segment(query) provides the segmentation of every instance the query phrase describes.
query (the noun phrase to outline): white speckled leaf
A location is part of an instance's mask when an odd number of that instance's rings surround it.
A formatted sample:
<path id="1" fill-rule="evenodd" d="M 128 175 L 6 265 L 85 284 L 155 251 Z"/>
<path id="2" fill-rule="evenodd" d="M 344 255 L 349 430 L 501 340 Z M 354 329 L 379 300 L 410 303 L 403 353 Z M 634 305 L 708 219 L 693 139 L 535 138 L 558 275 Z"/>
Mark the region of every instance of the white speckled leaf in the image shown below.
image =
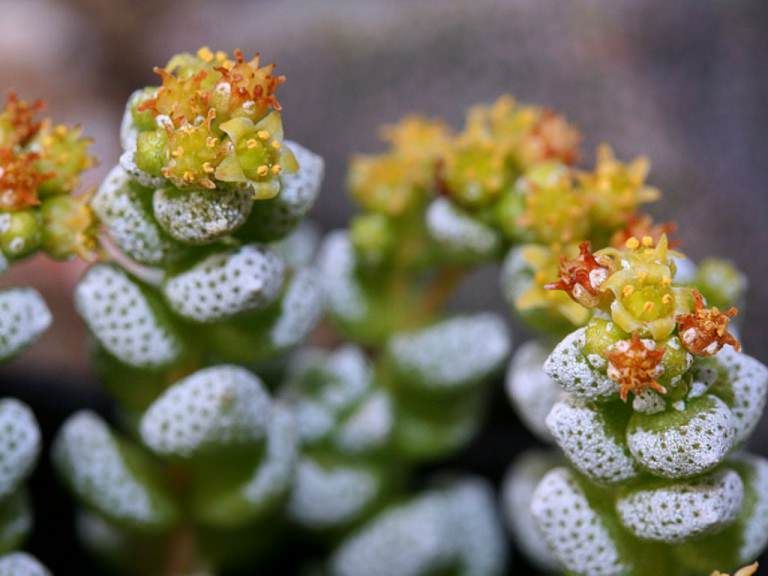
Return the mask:
<path id="1" fill-rule="evenodd" d="M 734 521 L 741 507 L 744 493 L 742 482 L 738 474 L 731 470 L 723 470 L 692 481 L 676 483 L 658 487 L 634 489 L 620 497 L 615 504 L 623 525 L 641 539 L 670 543 L 674 543 L 719 530 Z"/>
<path id="2" fill-rule="evenodd" d="M 318 263 L 325 301 L 330 313 L 345 321 L 355 322 L 364 319 L 368 311 L 368 303 L 362 288 L 355 277 L 356 260 L 353 247 L 345 231 L 335 231 L 328 234 L 321 247 L 318 259 Z"/>
<path id="3" fill-rule="evenodd" d="M 260 378 L 239 366 L 223 365 L 200 370 L 172 385 L 145 412 L 140 425 L 141 436 L 145 444 L 156 453 L 169 456 L 190 457 L 204 451 L 227 446 L 248 444 L 259 441 L 264 437 L 270 416 L 270 398 Z"/>
<path id="4" fill-rule="evenodd" d="M 0 557 L 0 576 L 51 576 L 51 574 L 42 564 L 29 554 L 22 552 L 16 552 Z"/>
<path id="5" fill-rule="evenodd" d="M 506 560 L 505 542 L 495 510 L 495 503 L 487 485 L 482 481 L 474 479 L 454 481 L 447 488 L 432 490 L 405 503 L 386 509 L 345 540 L 331 559 L 331 573 L 335 576 L 426 576 L 436 573 L 455 573 L 470 576 L 492 576 L 503 573 Z"/>
<path id="6" fill-rule="evenodd" d="M 107 518 L 119 524 L 150 530 L 163 529 L 175 519 L 175 510 L 169 498 L 165 496 L 150 478 L 147 464 L 137 447 L 118 441 L 99 417 L 89 411 L 81 411 L 70 417 L 63 425 L 56 439 L 52 450 L 54 462 L 58 470 L 78 497 Z"/>
<path id="7" fill-rule="evenodd" d="M 15 491 L 32 470 L 37 460 L 41 446 L 41 437 L 37 422 L 29 407 L 15 399 L 2 399 L 0 403 L 0 456 L 0 500 L 7 498 Z"/>
<path id="8" fill-rule="evenodd" d="M 580 398 L 587 400 L 601 400 L 615 397 L 618 393 L 618 386 L 607 375 L 604 370 L 600 370 L 592 366 L 582 352 L 585 342 L 585 328 L 580 328 L 567 336 L 558 344 L 547 359 L 544 365 L 544 371 L 552 378 L 566 391 Z"/>
<path id="9" fill-rule="evenodd" d="M 232 234 L 245 223 L 251 212 L 254 202 L 251 191 L 230 188 L 204 189 L 180 189 L 173 187 L 165 187 L 155 191 L 152 200 L 154 215 L 161 227 L 173 238 L 182 243 L 192 245 L 201 245 L 208 244 L 222 237 Z"/>
<path id="10" fill-rule="evenodd" d="M 307 268 L 297 271 L 290 280 L 279 304 L 279 313 L 277 319 L 270 329 L 269 336 L 271 346 L 276 350 L 284 350 L 295 346 L 303 342 L 317 324 L 322 314 L 323 308 L 322 291 L 315 268 Z"/>
<path id="11" fill-rule="evenodd" d="M 469 478 L 456 483 L 444 494 L 449 503 L 447 523 L 453 528 L 451 534 L 456 546 L 460 574 L 467 576 L 489 576 L 503 574 L 507 557 L 507 543 L 497 509 L 497 502 L 492 489 L 485 481 L 478 478 Z"/>
<path id="12" fill-rule="evenodd" d="M 99 187 L 90 204 L 99 219 L 107 228 L 110 236 L 119 248 L 129 256 L 138 262 L 150 265 L 158 265 L 170 262 L 178 256 L 182 247 L 165 233 L 154 219 L 151 206 L 152 190 L 141 186 L 133 181 L 130 176 L 120 165 L 116 165 L 109 172 Z"/>
<path id="13" fill-rule="evenodd" d="M 737 471 L 743 484 L 744 494 L 743 503 L 734 522 L 723 530 L 678 544 L 675 549 L 680 564 L 690 567 L 690 573 L 707 573 L 714 565 L 723 570 L 735 571 L 739 567 L 757 560 L 768 543 L 768 461 L 758 456 L 742 454 L 728 461 L 727 467 Z M 710 501 L 707 511 L 710 515 L 722 508 L 722 501 Z"/>
<path id="14" fill-rule="evenodd" d="M 456 317 L 417 331 L 399 334 L 393 337 L 388 346 L 388 354 L 400 378 L 412 385 L 429 390 L 455 390 L 482 380 L 497 370 L 508 355 L 511 343 L 506 326 L 498 316 L 490 313 L 481 313 L 470 316 Z"/>
<path id="15" fill-rule="evenodd" d="M 415 576 L 427 575 L 449 567 L 454 563 L 455 553 L 454 542 L 448 533 L 450 528 L 446 522 L 446 500 L 439 492 L 429 492 L 406 503 L 387 509 L 345 540 L 331 558 L 331 575 L 336 576 Z"/>
<path id="16" fill-rule="evenodd" d="M 36 340 L 50 325 L 52 317 L 50 312 L 39 293 L 32 288 L 12 288 L 0 292 L 0 361 L 8 359 Z"/>
<path id="17" fill-rule="evenodd" d="M 746 488 L 751 494 L 750 505 L 743 508 L 739 521 L 742 536 L 739 551 L 739 562 L 744 563 L 751 562 L 763 552 L 768 544 L 768 459 L 751 455 L 745 455 L 738 458 L 745 469 L 743 480 Z"/>
<path id="18" fill-rule="evenodd" d="M 614 425 L 599 411 L 573 397 L 556 402 L 545 421 L 553 437 L 568 459 L 576 468 L 595 482 L 610 484 L 622 483 L 633 478 L 638 474 L 638 470 L 625 442 L 623 430 Z"/>
<path id="19" fill-rule="evenodd" d="M 359 465 L 333 464 L 324 464 L 306 456 L 300 459 L 292 492 L 289 500 L 288 511 L 290 518 L 295 522 L 308 528 L 321 529 L 342 526 L 354 521 L 378 496 L 382 487 L 381 477 L 372 468 Z"/>
<path id="20" fill-rule="evenodd" d="M 651 415 L 635 413 L 631 418 L 627 430 L 627 443 L 632 454 L 641 466 L 653 474 L 665 478 L 686 478 L 708 471 L 724 460 L 734 443 L 735 431 L 733 414 L 723 401 L 710 394 L 688 401 L 683 413 L 670 408 L 667 412 Z"/>
<path id="21" fill-rule="evenodd" d="M 263 309 L 272 304 L 279 295 L 284 280 L 284 264 L 272 250 L 256 245 L 246 245 L 234 251 L 213 254 L 186 270 L 167 279 L 163 287 L 165 298 L 172 309 L 181 316 L 199 322 L 219 321 L 244 313 Z"/>
<path id="22" fill-rule="evenodd" d="M 283 239 L 270 245 L 272 248 L 281 258 L 288 267 L 296 269 L 304 268 L 312 265 L 320 243 L 320 232 L 317 226 L 313 223 L 305 220 L 300 223 L 296 229 Z"/>
<path id="23" fill-rule="evenodd" d="M 390 396 L 386 391 L 381 390 L 372 394 L 365 400 L 356 409 L 341 425 L 334 435 L 332 444 L 340 451 L 347 454 L 355 454 L 367 452 L 379 448 L 387 442 L 392 432 L 394 421 L 394 410 Z"/>
<path id="24" fill-rule="evenodd" d="M 426 212 L 426 224 L 428 233 L 438 245 L 439 249 L 457 258 L 472 260 L 479 260 L 491 257 L 497 252 L 501 244 L 501 239 L 496 231 L 475 219 L 455 206 L 445 198 L 438 198 L 431 203 Z"/>
<path id="25" fill-rule="evenodd" d="M 715 361 L 724 369 L 727 382 L 725 387 L 729 393 L 722 398 L 728 402 L 734 417 L 734 422 L 736 429 L 735 444 L 739 444 L 747 440 L 760 420 L 765 405 L 768 392 L 768 368 L 757 360 L 745 354 L 735 351 L 731 346 L 726 346 L 715 356 Z M 719 391 L 713 391 L 716 395 Z"/>
<path id="26" fill-rule="evenodd" d="M 621 555 L 618 544 L 601 517 L 591 506 L 585 494 L 570 471 L 565 468 L 555 468 L 545 475 L 534 492 L 531 505 L 532 514 L 548 545 L 565 569 L 576 574 L 594 576 L 620 576 L 631 573 L 631 567 Z"/>
<path id="27" fill-rule="evenodd" d="M 545 420 L 552 407 L 561 395 L 562 391 L 558 384 L 544 372 L 543 365 L 552 350 L 537 341 L 528 341 L 519 347 L 514 354 L 508 369 L 505 382 L 507 394 L 515 410 L 525 424 L 540 440 L 550 443 L 554 440 L 546 425 Z"/>
<path id="28" fill-rule="evenodd" d="M 550 572 L 558 572 L 562 569 L 554 554 L 549 548 L 541 533 L 531 512 L 531 503 L 534 491 L 542 478 L 547 472 L 560 463 L 560 459 L 551 453 L 535 450 L 530 450 L 517 457 L 506 473 L 502 485 L 501 499 L 503 511 L 514 542 L 520 548 L 527 558 L 543 571 Z"/>
<path id="29" fill-rule="evenodd" d="M 183 351 L 181 340 L 163 313 L 160 305 L 123 271 L 115 266 L 106 264 L 97 264 L 88 271 L 78 285 L 75 292 L 75 301 L 78 311 L 94 335 L 105 349 L 123 363 L 140 368 L 154 368 L 168 365 L 179 359 Z"/>

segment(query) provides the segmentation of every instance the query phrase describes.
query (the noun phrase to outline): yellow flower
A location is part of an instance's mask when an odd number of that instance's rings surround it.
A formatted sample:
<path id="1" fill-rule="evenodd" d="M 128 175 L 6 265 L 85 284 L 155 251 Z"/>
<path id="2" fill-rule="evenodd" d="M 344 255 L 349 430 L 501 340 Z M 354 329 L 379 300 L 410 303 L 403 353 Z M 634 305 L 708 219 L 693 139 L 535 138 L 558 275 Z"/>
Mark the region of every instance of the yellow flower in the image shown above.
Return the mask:
<path id="1" fill-rule="evenodd" d="M 752 576 L 757 573 L 758 565 L 757 561 L 756 562 L 748 566 L 743 567 L 736 571 L 733 576 Z M 728 574 L 720 572 L 716 570 L 711 573 L 711 576 L 729 576 Z"/>
<path id="2" fill-rule="evenodd" d="M 677 316 L 688 312 L 691 304 L 691 292 L 689 288 L 673 286 L 674 265 L 670 257 L 667 238 L 664 234 L 655 246 L 652 237 L 647 236 L 640 240 L 633 237 L 627 241 L 625 250 L 621 251 L 611 248 L 596 252 L 596 257 L 615 259 L 616 270 L 602 285 L 602 289 L 610 291 L 615 296 L 610 305 L 610 311 L 613 321 L 623 330 L 628 333 L 638 332 L 643 337 L 649 336 L 658 341 L 667 338 L 676 328 Z"/>
<path id="3" fill-rule="evenodd" d="M 546 161 L 557 161 L 567 164 L 573 164 L 579 157 L 580 133 L 562 117 L 543 107 L 519 105 L 510 95 L 504 95 L 488 106 L 475 106 L 470 109 L 467 119 L 467 131 L 479 131 L 491 137 L 510 157 L 517 165 L 518 169 L 523 170 L 535 164 Z"/>
<path id="4" fill-rule="evenodd" d="M 640 157 L 627 164 L 617 161 L 611 147 L 602 144 L 597 150 L 597 163 L 593 172 L 582 172 L 578 175 L 580 188 L 590 197 L 591 215 L 595 225 L 612 229 L 626 225 L 634 215 L 641 204 L 656 201 L 660 196 L 659 190 L 644 183 L 650 168 L 648 158 Z"/>
<path id="5" fill-rule="evenodd" d="M 527 245 L 521 248 L 521 257 L 524 264 L 531 274 L 531 280 L 515 299 L 514 304 L 516 310 L 521 313 L 546 310 L 550 314 L 556 317 L 561 317 L 574 326 L 580 326 L 586 323 L 590 316 L 590 311 L 573 300 L 564 291 L 556 291 L 546 288 L 551 280 L 557 277 L 560 263 L 562 258 L 574 258 L 579 254 L 578 246 L 572 245 L 559 249 L 555 249 L 540 245 Z"/>
<path id="6" fill-rule="evenodd" d="M 382 128 L 381 137 L 391 145 L 386 153 L 375 155 L 356 155 L 351 159 L 347 179 L 348 187 L 353 198 L 365 209 L 393 216 L 400 214 L 423 201 L 435 189 L 437 164 L 450 144 L 451 133 L 443 123 L 416 116 L 407 116 L 398 123 Z"/>
<path id="7" fill-rule="evenodd" d="M 544 243 L 567 244 L 583 240 L 589 232 L 587 216 L 589 205 L 573 186 L 572 171 L 561 163 L 548 162 L 537 165 L 528 171 L 516 184 L 515 191 L 522 198 L 522 211 L 513 224 L 518 230 L 517 236 L 532 241 Z"/>

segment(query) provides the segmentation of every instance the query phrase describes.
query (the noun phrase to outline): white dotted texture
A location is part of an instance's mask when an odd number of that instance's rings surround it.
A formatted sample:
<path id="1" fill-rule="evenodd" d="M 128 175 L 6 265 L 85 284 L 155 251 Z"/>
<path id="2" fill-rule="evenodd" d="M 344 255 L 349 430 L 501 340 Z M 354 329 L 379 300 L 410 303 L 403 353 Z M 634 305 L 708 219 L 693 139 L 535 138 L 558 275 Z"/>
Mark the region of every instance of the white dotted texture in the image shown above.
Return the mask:
<path id="1" fill-rule="evenodd" d="M 310 210 L 318 197 L 324 176 L 324 162 L 321 157 L 295 142 L 285 140 L 284 144 L 293 152 L 299 165 L 299 170 L 294 173 L 282 172 L 281 177 L 281 187 L 279 195 L 272 200 L 255 203 L 253 220 L 257 222 L 259 227 L 258 233 L 260 237 L 279 238 L 291 231 Z"/>
<path id="2" fill-rule="evenodd" d="M 632 454 L 639 463 L 652 474 L 666 478 L 681 478 L 690 477 L 707 471 L 723 461 L 733 445 L 735 436 L 734 418 L 730 410 L 724 402 L 715 396 L 709 394 L 702 397 L 689 401 L 682 415 L 686 417 L 686 421 L 665 426 L 654 426 L 645 430 L 635 415 L 631 418 L 627 433 L 627 443 Z M 657 418 L 664 418 L 666 413 L 643 417 L 648 422 L 652 422 Z"/>
<path id="3" fill-rule="evenodd" d="M 217 253 L 206 258 L 189 269 L 169 278 L 163 287 L 165 299 L 174 311 L 185 318 L 200 322 L 211 322 L 223 320 L 243 313 L 264 309 L 276 300 L 283 285 L 285 270 L 282 260 L 271 250 L 257 245 L 246 245 L 233 252 Z"/>
<path id="4" fill-rule="evenodd" d="M 585 329 L 581 328 L 567 335 L 555 348 L 547 359 L 544 365 L 544 371 L 552 378 L 566 391 L 584 400 L 590 400 L 607 399 L 618 395 L 618 385 L 607 376 L 604 370 L 593 367 L 583 353 L 585 342 Z"/>
<path id="5" fill-rule="evenodd" d="M 631 569 L 622 559 L 616 543 L 597 512 L 593 510 L 584 493 L 569 470 L 565 468 L 555 468 L 544 476 L 534 492 L 531 504 L 532 514 L 548 545 L 565 569 L 573 573 L 594 576 L 619 576 L 629 573 Z"/>
<path id="6" fill-rule="evenodd" d="M 568 459 L 577 469 L 594 481 L 603 484 L 615 484 L 627 481 L 638 474 L 638 470 L 623 437 L 610 430 L 604 416 L 598 411 L 574 397 L 569 397 L 556 403 L 547 417 L 546 423 L 553 437 Z"/>
<path id="7" fill-rule="evenodd" d="M 128 99 L 121 121 L 120 128 L 120 143 L 123 151 L 131 150 L 135 150 L 138 133 L 138 130 L 133 122 L 132 107 L 145 93 L 144 89 L 140 89 L 133 92 Z"/>
<path id="8" fill-rule="evenodd" d="M 306 268 L 295 273 L 289 282 L 280 303 L 280 311 L 277 319 L 270 329 L 269 338 L 274 349 L 281 350 L 295 346 L 301 343 L 315 327 L 319 321 L 323 311 L 323 298 L 321 285 L 317 277 L 317 271 L 312 268 Z"/>
<path id="9" fill-rule="evenodd" d="M 553 454 L 535 450 L 531 450 L 518 457 L 508 470 L 502 483 L 501 496 L 502 509 L 513 540 L 519 549 L 542 571 L 551 572 L 561 571 L 560 564 L 542 536 L 531 511 L 531 503 L 534 491 L 544 475 L 557 464 L 558 460 Z"/>
<path id="10" fill-rule="evenodd" d="M 164 366 L 177 360 L 182 352 L 182 343 L 165 319 L 159 317 L 158 312 L 135 282 L 123 271 L 112 265 L 99 264 L 90 268 L 78 285 L 75 292 L 75 303 L 78 311 L 94 335 L 105 349 L 123 363 L 133 366 L 147 368 Z"/>
<path id="11" fill-rule="evenodd" d="M 469 479 L 455 482 L 445 489 L 431 491 L 404 504 L 392 507 L 380 514 L 344 542 L 331 559 L 331 573 L 337 576 L 424 576 L 453 569 L 456 573 L 468 576 L 491 576 L 503 573 L 506 561 L 506 545 L 500 523 L 495 510 L 495 501 L 487 484 L 481 480 Z"/>
<path id="12" fill-rule="evenodd" d="M 280 241 L 271 244 L 272 249 L 277 253 L 289 268 L 298 269 L 307 267 L 311 265 L 314 259 L 320 243 L 320 232 L 317 226 L 313 223 L 304 220 L 293 232 Z"/>
<path id="13" fill-rule="evenodd" d="M 268 432 L 265 456 L 252 477 L 243 488 L 242 492 L 246 500 L 253 505 L 262 506 L 285 493 L 292 481 L 298 458 L 298 441 L 295 418 L 289 409 L 278 403 L 274 403 L 272 409 Z"/>
<path id="14" fill-rule="evenodd" d="M 52 316 L 44 301 L 36 290 L 29 288 L 12 288 L 0 292 L 0 361 L 8 359 L 36 340 L 51 324 Z"/>
<path id="15" fill-rule="evenodd" d="M 111 238 L 122 251 L 138 262 L 150 265 L 158 265 L 171 261 L 181 248 L 170 238 L 163 231 L 153 218 L 150 205 L 152 191 L 141 187 L 132 181 L 130 175 L 119 165 L 115 165 L 102 182 L 90 203 L 95 213 L 108 230 Z"/>
<path id="16" fill-rule="evenodd" d="M 105 423 L 96 415 L 88 411 L 82 411 L 73 415 L 65 422 L 56 439 L 53 448 L 53 459 L 59 470 L 66 478 L 77 495 L 95 508 L 102 514 L 116 521 L 146 526 L 162 525 L 168 521 L 169 504 L 152 495 L 149 488 L 139 481 L 127 464 L 116 441 Z"/>
<path id="17" fill-rule="evenodd" d="M 736 351 L 730 346 L 725 346 L 714 359 L 724 368 L 733 396 L 730 407 L 734 417 L 734 422 L 736 429 L 735 443 L 739 444 L 747 440 L 758 423 L 766 404 L 766 396 L 768 392 L 768 368 L 757 360 L 745 354 Z"/>
<path id="18" fill-rule="evenodd" d="M 743 523 L 742 542 L 739 552 L 740 561 L 746 563 L 755 560 L 764 550 L 768 544 L 768 459 L 752 455 L 740 455 L 739 460 L 748 467 L 748 473 L 742 480 L 748 484 L 747 488 L 753 495 L 754 500 L 750 509 L 746 511 L 745 518 L 739 521 Z"/>
<path id="19" fill-rule="evenodd" d="M 335 527 L 355 520 L 378 495 L 381 488 L 380 478 L 371 470 L 357 466 L 334 465 L 324 466 L 308 457 L 303 457 L 299 462 L 287 510 L 292 520 L 303 526 L 316 529 Z"/>
<path id="20" fill-rule="evenodd" d="M 455 555 L 454 542 L 449 533 L 452 527 L 446 523 L 445 498 L 439 492 L 430 492 L 405 504 L 390 508 L 376 517 L 359 531 L 344 541 L 331 560 L 331 573 L 335 576 L 424 576 L 452 567 Z"/>
<path id="21" fill-rule="evenodd" d="M 738 474 L 731 470 L 723 470 L 693 481 L 677 483 L 661 487 L 634 490 L 618 499 L 616 505 L 619 516 L 625 527 L 638 537 L 647 540 L 669 543 L 678 543 L 700 535 L 719 530 L 735 520 L 741 507 L 744 494 L 743 484 Z"/>
<path id="22" fill-rule="evenodd" d="M 37 461 L 41 446 L 41 438 L 39 428 L 32 412 L 25 404 L 14 399 L 3 399 L 0 403 L 0 461 L 0 500 L 7 498 L 29 474 Z"/>
<path id="23" fill-rule="evenodd" d="M 42 564 L 29 554 L 22 552 L 15 552 L 0 557 L 0 576 L 51 576 L 51 574 Z"/>
<path id="24" fill-rule="evenodd" d="M 302 398 L 291 402 L 297 418 L 299 433 L 303 444 L 310 444 L 318 442 L 327 436 L 332 430 L 336 423 L 336 417 L 333 411 L 318 400 L 306 398 Z"/>
<path id="25" fill-rule="evenodd" d="M 264 438 L 270 415 L 270 398 L 261 380 L 249 371 L 234 365 L 221 365 L 200 370 L 171 386 L 151 405 L 142 418 L 140 426 L 141 437 L 146 445 L 158 454 L 189 457 L 211 448 L 254 443 Z"/>
<path id="26" fill-rule="evenodd" d="M 440 322 L 426 329 L 394 336 L 388 346 L 390 356 L 397 370 L 412 383 L 428 389 L 437 390 L 456 389 L 483 379 L 498 369 L 508 354 L 511 344 L 506 325 L 496 314 L 481 313 L 470 316 L 458 317 Z"/>
<path id="27" fill-rule="evenodd" d="M 365 356 L 357 346 L 345 345 L 330 354 L 316 348 L 307 348 L 301 351 L 292 366 L 292 372 L 282 393 L 292 404 L 296 412 L 302 441 L 310 444 L 318 441 L 327 436 L 336 425 L 339 413 L 350 408 L 361 399 L 371 386 L 372 378 L 371 368 Z M 310 387 L 313 391 L 308 393 Z"/>
<path id="28" fill-rule="evenodd" d="M 32 511 L 25 490 L 18 490 L 17 492 L 4 500 L 0 506 L 0 546 L 5 550 L 10 550 L 15 548 L 23 542 L 32 529 L 33 521 Z"/>
<path id="29" fill-rule="evenodd" d="M 359 400 L 362 396 L 371 386 L 373 377 L 373 370 L 365 355 L 359 347 L 352 345 L 345 345 L 340 347 L 328 356 L 323 370 L 330 378 L 329 384 L 323 387 L 319 397 L 323 403 L 335 411 L 342 410 L 352 405 Z"/>
<path id="30" fill-rule="evenodd" d="M 527 427 L 542 441 L 551 443 L 553 439 L 546 425 L 546 418 L 552 407 L 561 395 L 562 391 L 558 384 L 544 372 L 543 365 L 549 354 L 551 349 L 536 341 L 528 341 L 519 347 L 511 360 L 506 376 L 505 383 L 507 394 L 516 412 Z"/>
<path id="31" fill-rule="evenodd" d="M 251 192 L 247 190 L 221 187 L 213 190 L 203 189 L 179 189 L 172 186 L 156 190 L 152 199 L 154 215 L 158 222 L 169 235 L 180 242 L 192 245 L 208 244 L 224 236 L 230 235 L 245 223 L 251 213 L 254 201 Z"/>
<path id="32" fill-rule="evenodd" d="M 318 257 L 318 262 L 325 301 L 330 312 L 344 320 L 351 321 L 362 320 L 368 312 L 368 304 L 362 288 L 355 277 L 356 260 L 353 247 L 345 231 L 335 231 L 329 233 L 322 245 Z"/>
<path id="33" fill-rule="evenodd" d="M 504 573 L 506 562 L 506 540 L 501 522 L 496 509 L 497 503 L 491 487 L 484 481 L 477 479 L 469 479 L 459 482 L 445 493 L 449 511 L 447 522 L 452 528 L 452 537 L 455 543 L 460 568 L 459 573 L 465 576 L 487 576 Z"/>
<path id="34" fill-rule="evenodd" d="M 139 168 L 136 164 L 135 159 L 135 148 L 123 152 L 118 161 L 120 165 L 130 176 L 138 184 L 147 188 L 157 189 L 167 185 L 167 180 L 162 177 L 153 176 Z"/>
<path id="35" fill-rule="evenodd" d="M 426 212 L 426 222 L 427 230 L 440 249 L 449 253 L 470 258 L 484 258 L 494 255 L 500 246 L 500 238 L 496 231 L 474 219 L 462 211 L 445 198 L 438 198 L 431 203 Z"/>
<path id="36" fill-rule="evenodd" d="M 371 394 L 341 425 L 334 435 L 333 440 L 333 445 L 342 452 L 349 454 L 359 454 L 378 448 L 385 444 L 391 435 L 394 423 L 394 411 L 391 398 L 387 392 L 382 390 Z"/>

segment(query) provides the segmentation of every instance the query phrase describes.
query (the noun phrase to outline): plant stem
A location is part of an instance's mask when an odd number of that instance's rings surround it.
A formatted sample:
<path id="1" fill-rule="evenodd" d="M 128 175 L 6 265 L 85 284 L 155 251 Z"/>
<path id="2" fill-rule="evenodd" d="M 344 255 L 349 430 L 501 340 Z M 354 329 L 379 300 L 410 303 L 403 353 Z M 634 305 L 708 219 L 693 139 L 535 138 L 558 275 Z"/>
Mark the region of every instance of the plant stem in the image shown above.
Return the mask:
<path id="1" fill-rule="evenodd" d="M 460 265 L 451 265 L 441 268 L 437 274 L 427 286 L 424 292 L 422 308 L 425 318 L 430 319 L 445 307 L 446 303 L 454 293 L 458 285 L 464 277 L 467 271 L 466 266 Z"/>

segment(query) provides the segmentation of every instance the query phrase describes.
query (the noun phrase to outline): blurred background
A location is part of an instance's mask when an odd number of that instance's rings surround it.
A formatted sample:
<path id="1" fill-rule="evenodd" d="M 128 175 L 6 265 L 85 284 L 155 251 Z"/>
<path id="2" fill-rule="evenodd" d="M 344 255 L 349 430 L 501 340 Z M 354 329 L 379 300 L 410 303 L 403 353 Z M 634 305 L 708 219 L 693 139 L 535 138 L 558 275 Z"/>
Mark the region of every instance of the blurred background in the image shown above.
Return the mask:
<path id="1" fill-rule="evenodd" d="M 764 252 L 768 242 L 768 4 L 759 0 L 624 0 L 544 0 L 326 1 L 15 0 L 0 0 L 0 91 L 14 90 L 26 99 L 44 98 L 55 120 L 82 123 L 102 164 L 88 173 L 85 185 L 96 185 L 118 158 L 118 126 L 126 98 L 136 87 L 156 83 L 151 67 L 164 64 L 171 54 L 205 45 L 229 51 L 240 46 L 248 56 L 258 50 L 289 79 L 280 92 L 287 134 L 325 157 L 328 177 L 313 217 L 325 231 L 343 226 L 353 209 L 343 186 L 347 160 L 352 152 L 380 150 L 376 127 L 413 112 L 439 116 L 458 127 L 467 106 L 510 92 L 522 101 L 548 105 L 564 113 L 583 130 L 586 151 L 607 140 L 623 158 L 646 153 L 654 163 L 650 182 L 664 190 L 664 199 L 650 210 L 663 219 L 676 219 L 683 250 L 695 259 L 711 254 L 733 259 L 751 281 L 743 340 L 748 353 L 768 360 L 768 259 Z M 81 264 L 56 264 L 41 258 L 22 263 L 1 279 L 2 285 L 34 285 L 41 290 L 55 314 L 54 328 L 33 348 L 0 371 L 1 395 L 15 394 L 33 404 L 49 434 L 67 412 L 87 405 L 106 411 L 108 406 L 88 368 L 86 334 L 71 305 L 71 289 L 82 270 Z M 530 443 L 500 394 L 493 416 L 481 440 L 457 461 L 497 479 L 520 446 Z M 462 290 L 455 305 L 473 309 L 502 307 L 495 270 L 481 270 Z M 758 452 L 767 453 L 768 425 L 765 420 L 753 441 Z M 68 535 L 62 534 L 60 558 L 49 556 L 52 567 L 63 560 Z M 518 343 L 525 336 L 517 327 Z"/>

